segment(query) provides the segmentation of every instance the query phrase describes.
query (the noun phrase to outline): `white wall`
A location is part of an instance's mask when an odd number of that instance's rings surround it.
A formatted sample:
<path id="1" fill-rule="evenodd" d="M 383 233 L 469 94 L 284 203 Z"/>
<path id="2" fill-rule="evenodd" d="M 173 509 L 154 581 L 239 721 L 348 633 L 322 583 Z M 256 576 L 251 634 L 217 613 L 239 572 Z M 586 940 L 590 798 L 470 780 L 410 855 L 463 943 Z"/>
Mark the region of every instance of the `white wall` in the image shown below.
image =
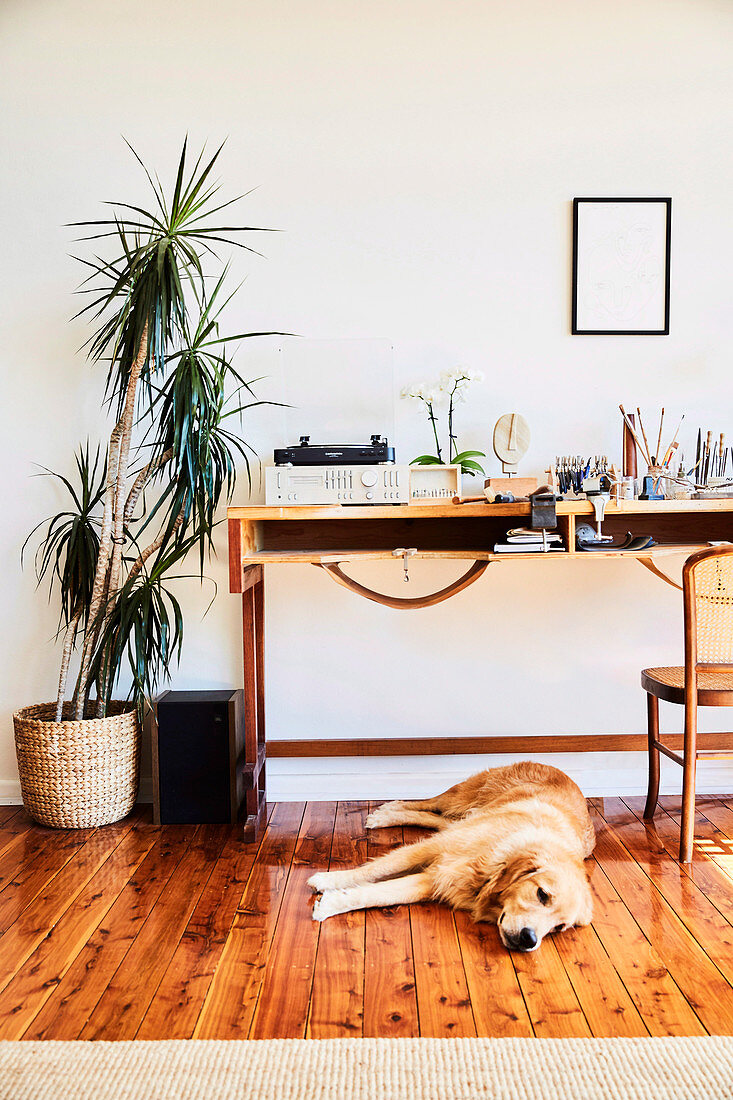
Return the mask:
<path id="1" fill-rule="evenodd" d="M 230 313 L 232 328 L 280 328 L 314 338 L 388 337 L 395 343 L 396 387 L 460 362 L 488 375 L 459 416 L 464 444 L 487 447 L 495 417 L 514 408 L 528 417 L 534 431 L 526 472 L 538 472 L 555 453 L 603 451 L 620 456 L 618 401 L 687 414 L 686 450 L 699 423 L 731 433 L 730 326 L 733 166 L 731 135 L 733 7 L 727 0 L 519 0 L 337 0 L 210 0 L 206 5 L 171 1 L 5 0 L 0 11 L 0 134 L 3 210 L 0 358 L 3 383 L 1 576 L 4 647 L 0 667 L 0 798 L 17 793 L 11 718 L 13 708 L 53 696 L 58 654 L 50 643 L 55 615 L 17 560 L 24 535 L 59 499 L 50 482 L 32 477 L 35 462 L 68 471 L 75 441 L 100 431 L 100 377 L 76 350 L 86 336 L 71 293 L 79 278 L 66 221 L 99 215 L 101 199 L 146 197 L 141 175 L 119 136 L 123 134 L 169 179 L 184 132 L 195 143 L 229 137 L 221 167 L 228 193 L 258 187 L 242 207 L 247 222 L 286 230 L 262 241 L 267 260 L 238 255 L 233 270 L 249 280 Z M 311 567 L 275 567 L 268 579 L 268 731 L 270 738 L 641 731 L 644 718 L 639 668 L 681 659 L 680 597 L 631 561 L 493 566 L 477 586 L 436 609 L 403 615 L 354 598 Z M 569 336 L 570 202 L 574 195 L 672 195 L 673 229 L 671 336 L 662 338 Z M 481 761 L 458 759 L 272 763 L 269 774 L 274 797 L 378 796 L 437 788 Z M 215 606 L 202 620 L 210 589 L 186 586 L 187 642 L 177 687 L 239 684 L 239 606 L 226 590 L 223 542 Z M 641 757 L 595 754 L 561 760 L 589 792 L 638 790 L 644 783 Z M 403 460 L 427 445 L 426 428 L 413 408 L 398 402 L 396 442 Z M 279 442 L 277 415 L 252 416 L 248 435 L 264 456 Z M 419 563 L 413 570 L 415 591 L 456 574 L 458 565 Z M 721 763 L 702 766 L 701 787 L 731 789 L 732 769 Z M 380 562 L 360 571 L 371 582 L 399 587 L 398 568 Z M 272 359 L 264 351 L 245 357 L 253 375 Z M 708 717 L 708 728 L 725 728 L 725 714 Z"/>

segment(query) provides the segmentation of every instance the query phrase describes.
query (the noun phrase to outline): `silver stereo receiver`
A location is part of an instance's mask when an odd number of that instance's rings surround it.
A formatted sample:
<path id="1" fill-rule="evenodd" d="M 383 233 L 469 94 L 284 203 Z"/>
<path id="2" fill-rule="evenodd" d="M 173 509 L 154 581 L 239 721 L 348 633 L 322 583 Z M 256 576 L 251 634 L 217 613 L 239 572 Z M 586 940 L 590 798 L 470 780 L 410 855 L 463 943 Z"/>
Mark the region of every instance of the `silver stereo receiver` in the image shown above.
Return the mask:
<path id="1" fill-rule="evenodd" d="M 410 465 L 385 464 L 292 465 L 266 467 L 265 497 L 267 505 L 390 504 L 408 504 L 410 499 Z"/>

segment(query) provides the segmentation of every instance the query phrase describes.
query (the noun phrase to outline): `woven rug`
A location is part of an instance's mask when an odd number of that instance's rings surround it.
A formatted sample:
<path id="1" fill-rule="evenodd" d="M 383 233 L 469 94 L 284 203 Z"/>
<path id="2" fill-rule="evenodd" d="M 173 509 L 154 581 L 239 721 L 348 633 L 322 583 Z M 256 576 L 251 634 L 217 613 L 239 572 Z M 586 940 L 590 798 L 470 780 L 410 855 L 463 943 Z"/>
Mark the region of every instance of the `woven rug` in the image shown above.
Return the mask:
<path id="1" fill-rule="evenodd" d="M 0 1097 L 4 1100 L 240 1100 L 534 1100 L 714 1100 L 733 1097 L 733 1038 L 726 1037 L 633 1039 L 373 1039 L 232 1041 L 90 1042 L 0 1042 Z"/>

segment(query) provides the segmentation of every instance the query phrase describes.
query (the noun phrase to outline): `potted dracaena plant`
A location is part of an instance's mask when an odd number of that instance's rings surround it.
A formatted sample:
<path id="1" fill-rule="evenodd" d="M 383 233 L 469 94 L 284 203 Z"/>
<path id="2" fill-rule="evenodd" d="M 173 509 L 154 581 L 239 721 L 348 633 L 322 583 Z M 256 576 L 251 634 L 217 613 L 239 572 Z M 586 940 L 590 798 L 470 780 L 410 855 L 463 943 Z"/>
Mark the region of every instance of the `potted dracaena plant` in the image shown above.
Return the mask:
<path id="1" fill-rule="evenodd" d="M 114 423 L 106 450 L 80 447 L 71 479 L 55 473 L 69 495 L 65 509 L 33 530 L 40 543 L 35 558 L 38 581 L 48 580 L 60 598 L 61 665 L 56 701 L 24 708 L 13 716 L 23 802 L 36 821 L 53 826 L 76 827 L 105 824 L 127 815 L 138 789 L 140 729 L 143 708 L 180 654 L 183 636 L 182 610 L 168 582 L 190 549 L 197 547 L 198 574 L 202 579 L 220 502 L 233 494 L 237 460 L 243 457 L 249 481 L 251 447 L 228 428 L 231 417 L 262 403 L 232 365 L 229 348 L 245 338 L 275 333 L 240 333 L 226 338 L 219 333 L 219 314 L 228 301 L 223 289 L 228 267 L 217 258 L 221 244 L 242 244 L 237 235 L 256 230 L 221 224 L 221 212 L 237 199 L 223 201 L 212 173 L 222 148 L 207 160 L 202 152 L 191 167 L 184 141 L 173 190 L 168 195 L 133 150 L 153 190 L 153 208 L 111 202 L 111 218 L 72 224 L 82 227 L 82 241 L 100 241 L 106 256 L 83 259 L 89 273 L 81 287 L 91 298 L 80 312 L 93 320 L 94 330 L 88 344 L 90 359 L 107 367 L 106 392 Z M 121 670 L 128 667 L 133 686 L 126 702 L 114 698 Z"/>

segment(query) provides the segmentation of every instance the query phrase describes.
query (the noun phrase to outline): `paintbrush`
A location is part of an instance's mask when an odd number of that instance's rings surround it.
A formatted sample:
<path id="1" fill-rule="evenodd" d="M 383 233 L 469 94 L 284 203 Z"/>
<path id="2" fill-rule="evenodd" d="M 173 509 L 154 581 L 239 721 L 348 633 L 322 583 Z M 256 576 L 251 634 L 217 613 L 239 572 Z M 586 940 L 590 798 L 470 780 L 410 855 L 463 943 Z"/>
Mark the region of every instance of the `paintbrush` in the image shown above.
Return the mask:
<path id="1" fill-rule="evenodd" d="M 662 464 L 663 468 L 667 468 L 671 462 L 675 452 L 678 447 L 678 443 L 673 441 L 670 445 L 666 453 L 664 460 Z"/>
<path id="2" fill-rule="evenodd" d="M 685 418 L 684 412 L 681 417 L 678 425 L 673 437 L 673 442 L 676 441 L 683 421 Z"/>
<path id="3" fill-rule="evenodd" d="M 661 409 L 658 437 L 657 446 L 655 454 L 655 462 L 659 457 L 661 451 L 662 429 L 665 411 L 664 406 Z"/>
<path id="4" fill-rule="evenodd" d="M 648 464 L 652 465 L 654 464 L 652 459 L 647 438 L 643 424 L 640 408 L 637 406 L 637 412 L 639 425 L 645 445 Z"/>
<path id="5" fill-rule="evenodd" d="M 633 425 L 625 411 L 623 405 L 618 405 L 627 427 L 636 444 L 644 457 L 643 452 L 643 447 L 638 437 Z"/>
<path id="6" fill-rule="evenodd" d="M 692 470 L 697 469 L 700 463 L 701 455 L 701 429 L 698 430 L 696 453 L 696 463 Z"/>

